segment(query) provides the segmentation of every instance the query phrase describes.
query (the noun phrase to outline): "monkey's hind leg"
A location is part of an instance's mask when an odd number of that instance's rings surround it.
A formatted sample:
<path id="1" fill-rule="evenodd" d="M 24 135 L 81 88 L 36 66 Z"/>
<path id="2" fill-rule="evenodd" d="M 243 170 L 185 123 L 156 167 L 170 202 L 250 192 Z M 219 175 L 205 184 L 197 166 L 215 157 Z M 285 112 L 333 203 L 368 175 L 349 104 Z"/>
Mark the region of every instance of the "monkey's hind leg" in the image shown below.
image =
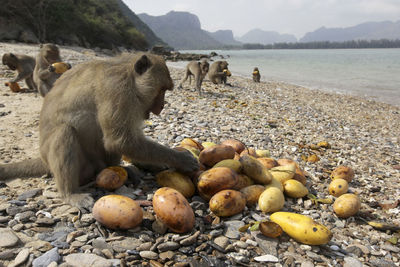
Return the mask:
<path id="1" fill-rule="evenodd" d="M 31 76 L 25 79 L 25 83 L 30 90 L 33 91 L 37 91 L 37 89 L 36 85 L 33 80 L 33 77 Z"/>
<path id="2" fill-rule="evenodd" d="M 185 71 L 185 75 L 181 82 L 180 83 L 178 87 L 180 89 L 184 88 L 182 87 L 184 86 L 182 86 L 185 81 L 186 83 L 186 81 L 190 76 L 188 71 Z M 190 81 L 191 83 L 191 80 Z"/>
<path id="3" fill-rule="evenodd" d="M 57 188 L 64 201 L 76 207 L 91 210 L 94 202 L 92 197 L 88 194 L 78 193 L 80 184 L 80 181 L 88 180 L 88 178 L 93 178 L 95 174 L 95 169 L 88 161 L 82 149 L 75 129 L 67 125 L 63 125 L 53 132 L 47 141 L 48 143 L 48 151 L 47 158 L 49 167 L 53 174 L 56 181 Z"/>

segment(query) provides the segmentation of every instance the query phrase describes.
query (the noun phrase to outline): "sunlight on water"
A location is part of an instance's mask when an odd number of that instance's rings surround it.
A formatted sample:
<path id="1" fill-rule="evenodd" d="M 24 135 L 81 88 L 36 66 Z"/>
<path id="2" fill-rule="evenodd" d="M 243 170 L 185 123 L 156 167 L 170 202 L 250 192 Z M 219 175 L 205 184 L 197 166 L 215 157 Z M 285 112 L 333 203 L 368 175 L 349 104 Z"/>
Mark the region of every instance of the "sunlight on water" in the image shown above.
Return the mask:
<path id="1" fill-rule="evenodd" d="M 309 50 L 238 50 L 226 51 L 214 50 L 181 51 L 183 52 L 208 54 L 213 51 L 223 56 L 228 61 L 230 70 L 233 74 L 251 78 L 252 71 L 255 66 L 259 67 L 263 81 L 282 81 L 317 89 L 325 90 L 368 97 L 368 98 L 400 106 L 400 49 L 329 49 Z M 186 62 L 171 63 L 171 66 L 184 67 Z M 218 56 L 213 60 L 219 60 Z"/>

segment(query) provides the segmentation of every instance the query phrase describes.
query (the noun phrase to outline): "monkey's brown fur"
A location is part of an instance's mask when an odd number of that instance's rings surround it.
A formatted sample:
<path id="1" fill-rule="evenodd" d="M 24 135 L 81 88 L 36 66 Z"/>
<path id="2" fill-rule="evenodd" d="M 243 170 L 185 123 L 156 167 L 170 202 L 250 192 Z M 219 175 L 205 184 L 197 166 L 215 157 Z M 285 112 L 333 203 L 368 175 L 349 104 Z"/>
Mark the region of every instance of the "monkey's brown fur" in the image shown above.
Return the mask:
<path id="1" fill-rule="evenodd" d="M 5 53 L 2 57 L 2 64 L 8 66 L 11 70 L 15 70 L 18 72 L 17 76 L 9 81 L 11 83 L 16 83 L 24 79 L 27 86 L 30 90 L 35 90 L 36 92 L 37 88 L 33 80 L 33 73 L 35 66 L 35 60 L 32 56 L 17 54 L 9 53 Z"/>
<path id="2" fill-rule="evenodd" d="M 204 78 L 208 72 L 209 68 L 209 64 L 206 59 L 199 62 L 195 61 L 193 61 L 189 62 L 187 66 L 185 71 L 185 75 L 178 88 L 182 88 L 182 84 L 189 78 L 189 84 L 191 84 L 191 77 L 194 76 L 194 80 L 196 84 L 196 88 L 198 92 L 199 95 L 202 95 L 201 86 L 202 82 Z"/>
<path id="3" fill-rule="evenodd" d="M 145 53 L 131 55 L 126 54 L 119 57 L 107 60 L 98 60 L 78 65 L 62 75 L 56 82 L 53 88 L 45 98 L 40 117 L 40 148 L 41 160 L 33 160 L 20 164 L 13 164 L 14 170 L 10 170 L 10 165 L 0 165 L 0 178 L 28 176 L 32 174 L 44 174 L 49 169 L 55 178 L 59 193 L 70 204 L 80 207 L 91 207 L 93 199 L 87 195 L 78 193 L 79 186 L 93 180 L 98 172 L 107 166 L 119 165 L 122 154 L 138 162 L 148 162 L 156 164 L 164 164 L 184 172 L 193 172 L 199 167 L 197 161 L 188 151 L 182 152 L 171 149 L 145 138 L 141 129 L 144 120 L 149 118 L 150 112 L 159 115 L 164 106 L 164 97 L 167 90 L 172 90 L 173 84 L 169 71 L 163 59 L 158 56 Z"/>
<path id="4" fill-rule="evenodd" d="M 253 81 L 256 82 L 260 82 L 260 77 L 261 77 L 258 67 L 255 67 L 252 74 L 253 78 Z"/>
<path id="5" fill-rule="evenodd" d="M 51 67 L 51 64 L 58 62 L 61 62 L 60 54 L 58 46 L 48 43 L 50 44 L 44 44 L 40 46 L 40 50 L 36 58 L 36 63 L 33 75 L 34 82 L 35 82 L 39 92 L 43 97 L 51 90 L 55 82 L 61 75 L 54 72 L 54 68 Z"/>
<path id="6" fill-rule="evenodd" d="M 226 74 L 223 70 L 228 69 L 228 65 L 227 61 L 217 61 L 212 64 L 211 65 L 209 69 L 208 76 L 211 82 L 212 82 L 215 84 L 219 84 L 223 83 L 226 84 Z"/>

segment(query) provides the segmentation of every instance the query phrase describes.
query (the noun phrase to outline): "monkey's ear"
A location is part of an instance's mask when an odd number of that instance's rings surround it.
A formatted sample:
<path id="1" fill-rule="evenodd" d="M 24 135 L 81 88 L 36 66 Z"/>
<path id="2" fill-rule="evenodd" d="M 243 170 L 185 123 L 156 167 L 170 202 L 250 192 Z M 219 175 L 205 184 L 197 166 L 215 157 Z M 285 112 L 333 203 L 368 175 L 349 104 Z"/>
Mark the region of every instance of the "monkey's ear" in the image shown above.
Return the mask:
<path id="1" fill-rule="evenodd" d="M 141 75 L 145 72 L 146 72 L 148 68 L 152 65 L 151 62 L 146 55 L 144 55 L 136 62 L 134 67 L 136 72 L 140 75 Z"/>

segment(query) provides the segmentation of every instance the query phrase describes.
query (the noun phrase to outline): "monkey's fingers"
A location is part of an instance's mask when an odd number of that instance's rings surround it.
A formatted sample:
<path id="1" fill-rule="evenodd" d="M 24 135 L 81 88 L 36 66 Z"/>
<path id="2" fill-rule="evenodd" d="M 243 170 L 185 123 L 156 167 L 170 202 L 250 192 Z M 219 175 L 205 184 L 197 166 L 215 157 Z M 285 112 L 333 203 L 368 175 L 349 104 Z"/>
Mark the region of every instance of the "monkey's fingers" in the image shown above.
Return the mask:
<path id="1" fill-rule="evenodd" d="M 179 171 L 185 173 L 191 173 L 197 171 L 199 168 L 199 164 L 197 159 L 188 151 L 183 151 L 178 153 L 180 153 L 180 158 L 177 163 L 176 166 L 173 167 Z"/>

